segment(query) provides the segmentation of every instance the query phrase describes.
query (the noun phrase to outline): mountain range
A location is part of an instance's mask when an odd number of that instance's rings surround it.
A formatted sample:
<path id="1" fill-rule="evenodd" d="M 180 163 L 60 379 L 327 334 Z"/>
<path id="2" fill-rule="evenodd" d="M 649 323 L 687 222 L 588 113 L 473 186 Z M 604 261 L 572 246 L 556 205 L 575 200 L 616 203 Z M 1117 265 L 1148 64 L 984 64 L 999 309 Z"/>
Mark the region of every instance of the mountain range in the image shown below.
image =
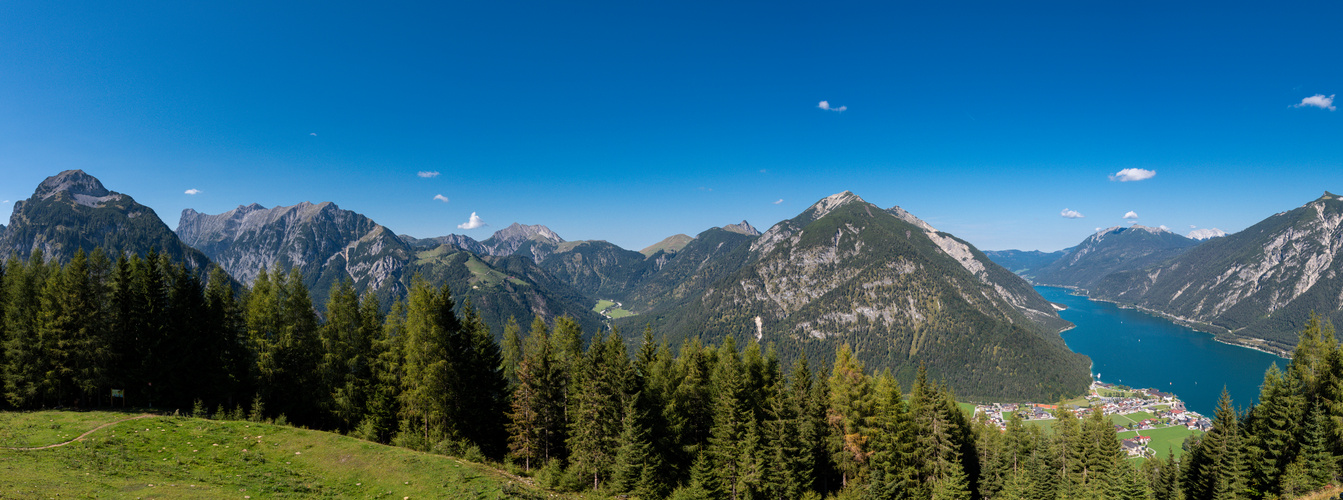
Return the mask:
<path id="1" fill-rule="evenodd" d="M 512 224 L 480 242 L 461 234 L 420 239 L 398 234 L 362 215 L 327 202 L 268 208 L 253 203 L 214 215 L 184 209 L 175 234 L 153 212 L 80 171 L 67 171 L 43 181 L 32 198 L 19 204 L 0 237 L 5 249 L 23 255 L 39 247 L 49 259 L 67 260 L 73 249 L 99 247 L 139 254 L 154 248 L 203 269 L 215 263 L 245 285 L 266 269 L 300 272 L 319 309 L 331 285 L 345 279 L 389 304 L 403 295 L 414 278 L 449 287 L 459 304 L 469 301 L 497 333 L 510 317 L 525 325 L 533 317 L 571 316 L 589 332 L 612 326 L 634 342 L 646 326 L 674 343 L 695 338 L 716 343 L 726 335 L 772 344 L 785 361 L 802 355 L 825 361 L 840 343 L 848 343 L 870 368 L 889 368 L 908 384 L 921 364 L 935 377 L 947 380 L 963 397 L 1046 400 L 1082 392 L 1089 381 L 1088 358 L 1070 352 L 1057 333 L 1069 325 L 1025 280 L 999 266 L 968 243 L 935 228 L 898 207 L 882 209 L 847 191 L 822 199 L 792 219 L 776 223 L 763 233 L 745 221 L 706 230 L 695 236 L 675 235 L 638 253 L 601 240 L 567 241 L 545 226 Z M 619 314 L 593 310 L 598 301 L 610 301 Z"/>
<path id="2" fill-rule="evenodd" d="M 1163 229 L 1138 226 L 1112 228 L 1094 234 L 1075 247 L 1051 254 L 1010 251 L 989 252 L 990 256 L 1038 284 L 1071 287 L 1094 298 L 1141 309 L 1216 335 L 1221 340 L 1288 356 L 1311 313 L 1319 314 L 1335 323 L 1343 321 L 1343 207 L 1343 198 L 1326 191 L 1321 197 L 1295 209 L 1276 214 L 1238 233 L 1227 234 L 1218 229 L 1190 233 L 1199 239 L 1185 238 Z"/>

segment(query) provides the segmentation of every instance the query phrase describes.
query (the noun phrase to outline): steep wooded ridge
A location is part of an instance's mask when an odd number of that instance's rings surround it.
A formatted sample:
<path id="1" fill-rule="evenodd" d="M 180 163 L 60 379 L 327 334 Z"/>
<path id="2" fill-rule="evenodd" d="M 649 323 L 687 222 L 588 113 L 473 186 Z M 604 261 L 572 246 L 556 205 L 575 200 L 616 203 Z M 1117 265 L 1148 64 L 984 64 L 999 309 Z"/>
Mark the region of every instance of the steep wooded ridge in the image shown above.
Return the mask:
<path id="1" fill-rule="evenodd" d="M 1289 352 L 1312 310 L 1338 323 L 1343 322 L 1343 259 L 1338 258 L 1343 245 L 1343 197 L 1327 192 L 1321 197 L 1294 210 L 1276 214 L 1243 231 L 1223 237 L 1210 239 L 1177 257 L 1154 266 L 1111 274 L 1094 284 L 1093 296 L 1158 312 L 1179 321 L 1212 330 L 1222 339 L 1281 353 Z"/>
<path id="2" fill-rule="evenodd" d="M 79 249 L 88 252 L 100 247 L 114 258 L 118 254 L 146 254 L 152 251 L 163 254 L 196 270 L 204 271 L 211 262 L 204 254 L 180 241 L 152 209 L 138 203 L 128 195 L 109 190 L 97 179 L 79 170 L 68 170 L 45 179 L 37 188 L 31 198 L 15 202 L 9 225 L 0 235 L 0 254 L 6 258 L 12 254 L 24 259 L 35 250 L 40 250 L 48 261 L 67 262 Z"/>
<path id="3" fill-rule="evenodd" d="M 1069 287 L 1089 290 L 1100 280 L 1113 273 L 1146 268 L 1180 255 L 1200 242 L 1163 229 L 1137 225 L 1127 227 L 1119 226 L 1096 232 L 1049 264 L 1035 271 L 1033 281 L 1038 284 Z"/>
<path id="4" fill-rule="evenodd" d="M 846 191 L 823 199 L 793 219 L 776 224 L 758 237 L 719 229 L 703 232 L 629 298 L 626 306 L 643 315 L 620 322 L 629 330 L 647 323 L 677 340 L 702 335 L 724 335 L 775 343 L 786 357 L 803 354 L 824 360 L 841 342 L 852 345 L 856 355 L 867 363 L 892 369 L 899 380 L 911 379 L 920 364 L 926 364 L 930 374 L 947 380 L 962 396 L 1048 399 L 1081 391 L 1090 379 L 1087 358 L 1068 351 L 1057 331 L 1068 324 L 1024 280 L 992 262 L 972 246 L 896 208 L 883 210 Z M 659 279 L 664 272 L 685 276 L 680 279 Z"/>

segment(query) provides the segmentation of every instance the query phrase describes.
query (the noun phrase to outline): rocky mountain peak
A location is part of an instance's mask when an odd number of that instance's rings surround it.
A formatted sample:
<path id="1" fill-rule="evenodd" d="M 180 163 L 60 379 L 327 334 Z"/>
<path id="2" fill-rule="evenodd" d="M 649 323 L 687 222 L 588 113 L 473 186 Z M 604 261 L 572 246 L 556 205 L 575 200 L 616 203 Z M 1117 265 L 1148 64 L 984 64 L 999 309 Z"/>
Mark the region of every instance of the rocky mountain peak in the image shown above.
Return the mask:
<path id="1" fill-rule="evenodd" d="M 935 228 L 925 221 L 915 216 L 911 213 L 898 206 L 894 206 L 885 211 L 904 221 L 919 227 L 929 232 L 938 232 Z"/>
<path id="2" fill-rule="evenodd" d="M 834 210 L 851 203 L 856 202 L 866 203 L 864 199 L 847 190 L 840 193 L 834 194 L 822 199 L 811 206 L 805 213 L 810 212 L 812 220 L 820 219 Z"/>
<path id="3" fill-rule="evenodd" d="M 34 193 L 33 199 L 47 199 L 63 192 L 68 194 L 75 202 L 85 206 L 96 207 L 109 200 L 119 196 L 105 188 L 99 180 L 81 170 L 66 170 L 54 176 L 49 177 L 40 184 Z"/>
<path id="4" fill-rule="evenodd" d="M 744 219 L 741 223 L 726 225 L 721 228 L 727 231 L 738 233 L 750 236 L 756 236 L 762 234 L 758 230 L 748 223 Z"/>
<path id="5" fill-rule="evenodd" d="M 509 226 L 494 233 L 490 240 L 501 241 L 515 241 L 531 239 L 538 239 L 547 240 L 556 244 L 566 242 L 559 235 L 544 225 L 525 225 L 515 222 Z"/>

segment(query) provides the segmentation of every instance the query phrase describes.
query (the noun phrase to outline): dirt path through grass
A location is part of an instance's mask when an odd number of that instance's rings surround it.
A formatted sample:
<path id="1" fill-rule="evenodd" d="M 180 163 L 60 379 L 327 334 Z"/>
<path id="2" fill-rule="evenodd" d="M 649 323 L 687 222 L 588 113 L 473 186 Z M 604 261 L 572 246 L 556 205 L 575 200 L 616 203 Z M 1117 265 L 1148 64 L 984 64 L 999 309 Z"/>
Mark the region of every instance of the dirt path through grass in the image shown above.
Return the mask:
<path id="1" fill-rule="evenodd" d="M 109 426 L 127 421 L 146 418 L 155 416 L 156 415 L 144 414 L 143 415 L 135 416 L 102 424 L 68 441 L 59 443 L 36 447 L 6 447 L 3 449 L 25 451 L 48 449 L 67 445 L 74 442 L 79 441 L 97 431 Z"/>

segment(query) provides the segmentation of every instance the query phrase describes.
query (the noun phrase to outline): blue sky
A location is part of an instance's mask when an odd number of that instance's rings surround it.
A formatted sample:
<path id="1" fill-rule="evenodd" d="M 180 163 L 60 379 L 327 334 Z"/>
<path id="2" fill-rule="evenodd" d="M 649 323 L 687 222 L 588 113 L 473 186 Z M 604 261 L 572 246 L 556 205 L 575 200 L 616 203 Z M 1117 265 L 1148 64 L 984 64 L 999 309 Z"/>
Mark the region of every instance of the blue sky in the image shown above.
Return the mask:
<path id="1" fill-rule="evenodd" d="M 184 207 L 215 214 L 253 201 L 268 206 L 329 200 L 417 238 L 460 232 L 481 239 L 510 223 L 546 224 L 567 239 L 604 239 L 635 250 L 669 236 L 747 220 L 762 230 L 830 194 L 848 189 L 883 207 L 901 206 L 983 249 L 1060 249 L 1077 243 L 1097 228 L 1124 224 L 1131 210 L 1139 223 L 1187 233 L 1192 226 L 1237 230 L 1343 187 L 1343 119 L 1330 98 L 1343 90 L 1341 3 L 1274 3 L 1239 9 L 1225 3 L 965 2 L 890 3 L 672 2 L 436 2 L 424 4 L 259 2 L 70 2 L 8 1 L 0 4 L 0 215 L 49 175 L 78 167 L 154 209 L 173 228 Z M 1122 182 L 1110 178 L 1125 168 L 1156 172 L 1145 180 Z M 459 230 L 473 213 L 488 226 Z M 1065 208 L 1085 217 L 1063 218 Z"/>

